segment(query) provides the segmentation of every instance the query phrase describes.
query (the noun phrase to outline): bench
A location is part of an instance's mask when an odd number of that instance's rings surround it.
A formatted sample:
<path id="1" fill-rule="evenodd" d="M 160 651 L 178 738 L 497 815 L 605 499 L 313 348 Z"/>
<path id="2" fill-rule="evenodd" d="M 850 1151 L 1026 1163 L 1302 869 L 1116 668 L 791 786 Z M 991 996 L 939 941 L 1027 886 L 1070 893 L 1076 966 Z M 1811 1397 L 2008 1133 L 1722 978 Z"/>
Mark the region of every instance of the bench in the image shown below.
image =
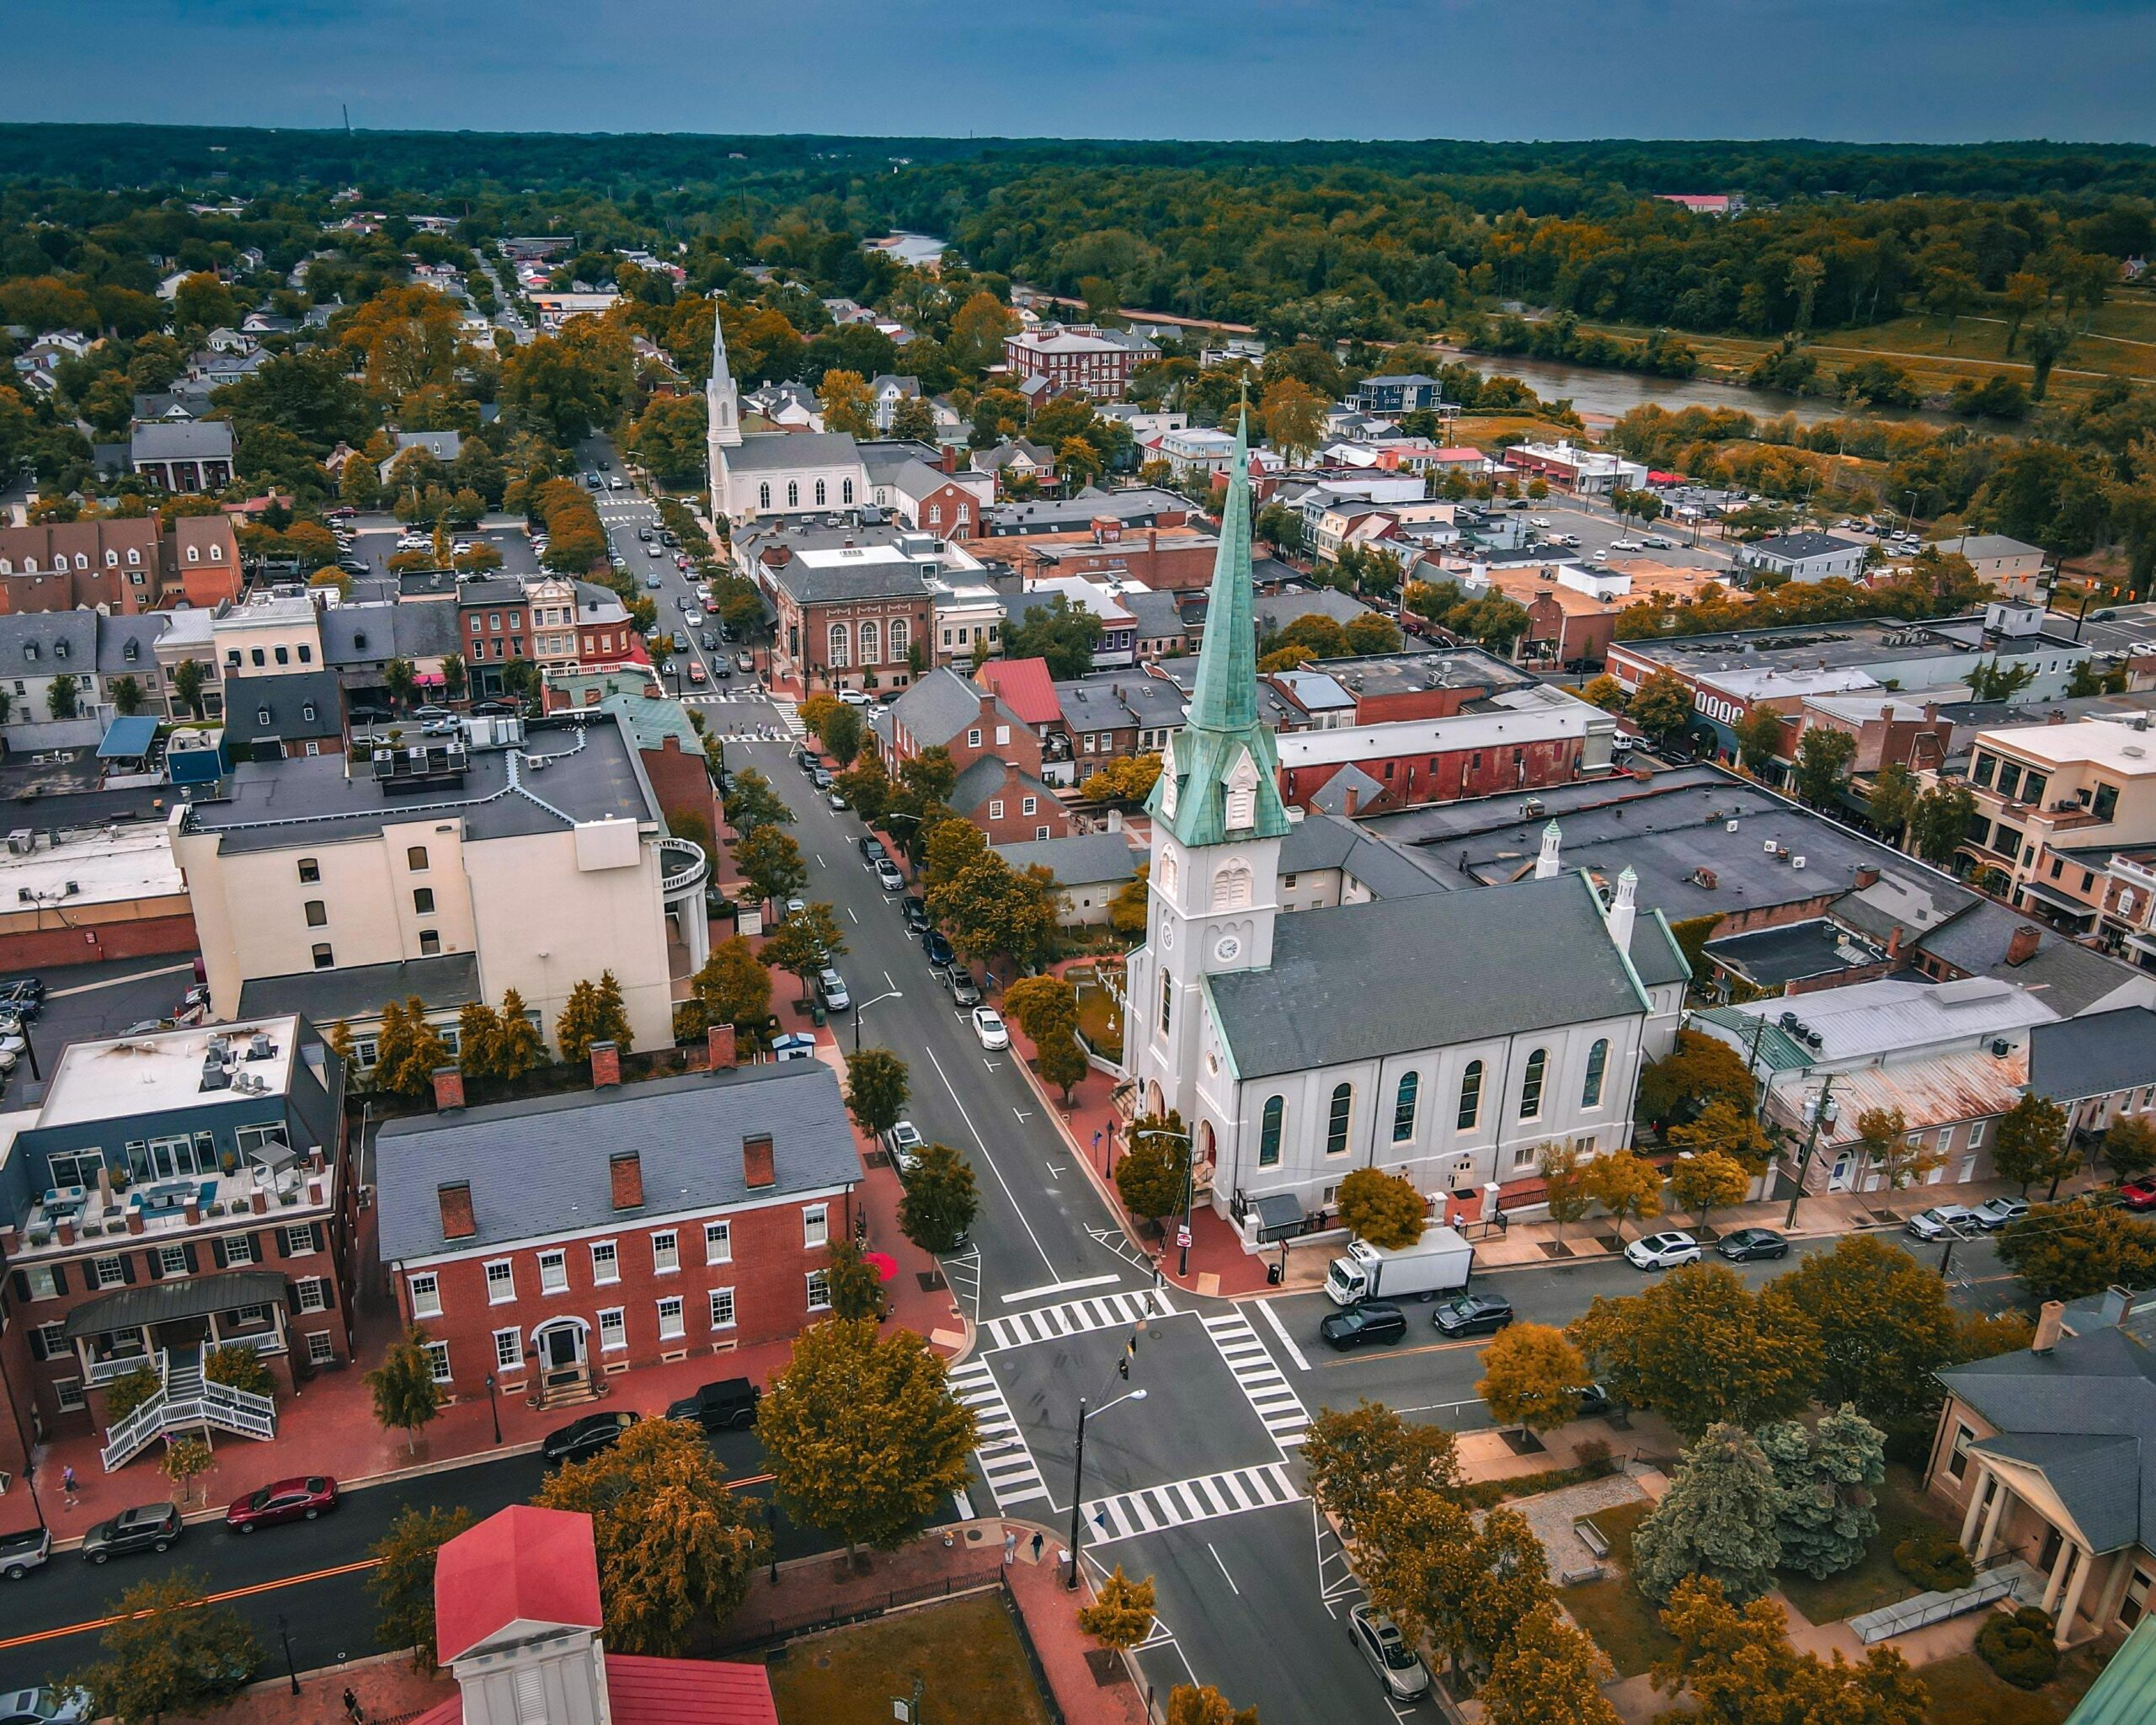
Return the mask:
<path id="1" fill-rule="evenodd" d="M 1562 1571 L 1557 1576 L 1558 1584 L 1562 1587 L 1579 1586 L 1604 1579 L 1605 1573 L 1604 1567 L 1598 1563 L 1593 1563 L 1578 1569 Z"/>
<path id="2" fill-rule="evenodd" d="M 1575 1523 L 1575 1534 L 1597 1558 L 1605 1558 L 1609 1555 L 1611 1547 L 1609 1540 L 1591 1519 L 1583 1519 Z"/>

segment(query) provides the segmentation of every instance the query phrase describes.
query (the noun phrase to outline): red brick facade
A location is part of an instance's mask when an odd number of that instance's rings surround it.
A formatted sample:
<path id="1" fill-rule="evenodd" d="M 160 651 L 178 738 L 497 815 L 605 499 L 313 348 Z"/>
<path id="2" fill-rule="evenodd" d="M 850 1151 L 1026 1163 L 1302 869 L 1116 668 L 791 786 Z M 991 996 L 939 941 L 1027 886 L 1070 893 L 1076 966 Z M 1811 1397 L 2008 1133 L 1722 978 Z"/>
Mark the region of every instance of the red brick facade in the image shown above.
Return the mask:
<path id="1" fill-rule="evenodd" d="M 954 804 L 955 810 L 983 830 L 991 845 L 1070 836 L 1074 824 L 1064 804 L 1037 776 L 1005 762 L 1001 782 L 976 788 L 972 780 L 962 784 L 953 794 L 964 799 L 964 807 Z"/>
<path id="2" fill-rule="evenodd" d="M 1326 763 L 1281 771 L 1280 789 L 1283 802 L 1307 808 L 1333 776 L 1352 768 L 1379 782 L 1380 792 L 1342 813 L 1354 814 L 1540 788 L 1571 782 L 1578 774 L 1583 741 L 1577 736 L 1547 739 L 1518 745 L 1392 756 L 1374 755 L 1348 763 Z"/>

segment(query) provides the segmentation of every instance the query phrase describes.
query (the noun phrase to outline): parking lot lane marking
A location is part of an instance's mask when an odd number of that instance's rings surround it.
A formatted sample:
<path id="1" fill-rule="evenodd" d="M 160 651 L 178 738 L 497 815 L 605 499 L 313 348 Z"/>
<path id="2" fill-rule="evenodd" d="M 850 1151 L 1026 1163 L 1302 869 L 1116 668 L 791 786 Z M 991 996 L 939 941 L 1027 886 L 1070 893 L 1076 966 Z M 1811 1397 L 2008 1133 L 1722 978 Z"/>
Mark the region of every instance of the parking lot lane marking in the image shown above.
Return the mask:
<path id="1" fill-rule="evenodd" d="M 895 989 L 897 985 L 887 970 L 882 974 L 888 987 Z"/>
<path id="2" fill-rule="evenodd" d="M 1236 1596 L 1240 1597 L 1240 1589 L 1235 1582 L 1224 1561 L 1211 1542 L 1207 1541 L 1207 1549 L 1214 1557 L 1223 1576 Z"/>
<path id="3" fill-rule="evenodd" d="M 1308 1361 L 1288 1332 L 1283 1322 L 1273 1309 L 1272 1302 L 1260 1301 L 1258 1305 L 1260 1311 L 1298 1369 L 1307 1372 L 1311 1369 Z"/>
<path id="4" fill-rule="evenodd" d="M 850 920 L 857 926 L 860 921 L 852 907 L 849 905 L 847 911 Z"/>

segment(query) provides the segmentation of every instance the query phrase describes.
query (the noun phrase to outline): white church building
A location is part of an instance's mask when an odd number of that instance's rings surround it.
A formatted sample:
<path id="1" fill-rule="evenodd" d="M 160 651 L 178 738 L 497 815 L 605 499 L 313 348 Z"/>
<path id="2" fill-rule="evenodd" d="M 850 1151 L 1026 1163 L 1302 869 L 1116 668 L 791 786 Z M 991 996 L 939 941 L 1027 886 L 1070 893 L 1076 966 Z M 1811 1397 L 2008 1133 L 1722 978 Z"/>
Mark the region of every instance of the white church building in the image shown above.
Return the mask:
<path id="1" fill-rule="evenodd" d="M 775 431 L 743 434 L 738 388 L 732 377 L 721 328 L 714 323 L 712 368 L 707 391 L 707 446 L 713 519 L 740 523 L 764 517 L 847 510 L 871 502 L 871 485 L 856 440 L 846 434 Z"/>
<path id="2" fill-rule="evenodd" d="M 1275 740 L 1257 704 L 1246 436 L 1237 436 L 1204 639 L 1186 724 L 1172 740 L 1148 806 L 1153 817 L 1147 939 L 1129 958 L 1126 1056 L 1141 1113 L 1178 1109 L 1193 1139 L 1199 1183 L 1253 1247 L 1292 1218 L 1332 1208 L 1343 1177 L 1366 1165 L 1406 1175 L 1423 1192 L 1499 1203 L 1508 1184 L 1534 1202 L 1540 1147 L 1565 1142 L 1591 1156 L 1629 1146 L 1639 1071 L 1673 1048 L 1689 968 L 1660 912 L 1637 907 L 1628 870 L 1607 905 L 1587 873 L 1563 870 L 1553 827 L 1534 877 L 1508 884 L 1283 912 L 1279 854 L 1291 820 L 1278 794 Z"/>

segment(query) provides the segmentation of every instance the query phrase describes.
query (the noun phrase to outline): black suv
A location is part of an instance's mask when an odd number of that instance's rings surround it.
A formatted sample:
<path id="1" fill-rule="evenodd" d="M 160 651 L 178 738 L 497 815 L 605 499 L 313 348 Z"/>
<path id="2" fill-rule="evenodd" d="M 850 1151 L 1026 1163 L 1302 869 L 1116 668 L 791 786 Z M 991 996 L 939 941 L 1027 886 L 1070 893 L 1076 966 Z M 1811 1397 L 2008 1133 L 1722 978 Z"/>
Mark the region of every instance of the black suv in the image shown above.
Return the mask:
<path id="1" fill-rule="evenodd" d="M 706 1432 L 753 1426 L 761 1392 L 746 1377 L 738 1377 L 705 1384 L 692 1395 L 673 1402 L 667 1409 L 667 1418 L 699 1424 Z"/>
<path id="2" fill-rule="evenodd" d="M 183 1525 L 179 1509 L 169 1502 L 134 1507 L 91 1528 L 80 1551 L 87 1562 L 103 1565 L 111 1557 L 143 1551 L 164 1551 L 182 1535 Z"/>
<path id="3" fill-rule="evenodd" d="M 1515 1314 L 1510 1302 L 1493 1296 L 1465 1294 L 1438 1304 L 1433 1315 L 1433 1325 L 1447 1337 L 1493 1334 L 1510 1324 Z"/>
<path id="4" fill-rule="evenodd" d="M 903 900 L 905 921 L 910 932 L 919 933 L 927 931 L 931 926 L 924 902 L 919 898 L 909 896 Z"/>
<path id="5" fill-rule="evenodd" d="M 549 1467 L 581 1461 L 612 1446 L 627 1428 L 638 1422 L 640 1416 L 633 1412 L 625 1410 L 587 1415 L 547 1435 L 542 1444 L 542 1460 Z"/>
<path id="6" fill-rule="evenodd" d="M 1336 1349 L 1345 1350 L 1368 1343 L 1395 1343 L 1406 1335 L 1406 1313 L 1397 1306 L 1380 1302 L 1369 1302 L 1329 1315 L 1321 1322 L 1321 1338 Z"/>

